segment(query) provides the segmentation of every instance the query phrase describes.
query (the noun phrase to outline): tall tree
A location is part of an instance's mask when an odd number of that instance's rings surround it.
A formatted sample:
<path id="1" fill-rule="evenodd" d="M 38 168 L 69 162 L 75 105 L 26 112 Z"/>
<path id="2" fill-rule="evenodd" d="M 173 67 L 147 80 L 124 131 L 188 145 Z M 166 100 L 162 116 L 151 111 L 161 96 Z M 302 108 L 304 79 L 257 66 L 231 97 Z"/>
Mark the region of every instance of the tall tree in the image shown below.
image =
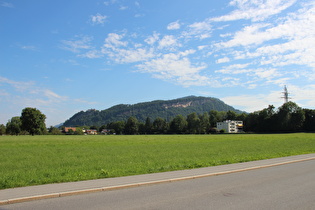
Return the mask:
<path id="1" fill-rule="evenodd" d="M 138 121 L 136 117 L 129 117 L 126 123 L 125 128 L 125 133 L 128 134 L 132 135 L 133 134 L 138 134 L 139 127 L 138 125 Z"/>
<path id="2" fill-rule="evenodd" d="M 166 132 L 168 128 L 167 123 L 163 118 L 159 117 L 157 117 L 153 122 L 153 132 L 157 134 L 161 134 L 166 133 Z"/>
<path id="3" fill-rule="evenodd" d="M 266 108 L 258 112 L 258 119 L 259 124 L 256 129 L 258 129 L 255 131 L 260 131 L 267 132 L 265 131 L 269 132 L 275 130 L 277 125 L 276 126 L 275 112 L 274 108 L 276 108 L 272 105 L 269 105 L 268 108 Z"/>
<path id="4" fill-rule="evenodd" d="M 32 135 L 39 134 L 45 134 L 46 132 L 46 127 L 45 122 L 46 116 L 40 112 L 40 111 L 35 108 L 31 108 L 29 107 L 22 110 L 21 121 L 22 125 L 22 129 L 27 131 Z"/>
<path id="5" fill-rule="evenodd" d="M 210 124 L 212 127 L 216 127 L 216 123 L 218 122 L 222 122 L 225 118 L 226 120 L 226 112 L 222 111 L 218 112 L 220 111 L 215 110 L 211 110 L 209 113 Z"/>
<path id="6" fill-rule="evenodd" d="M 209 116 L 207 112 L 203 113 L 205 114 L 199 116 L 200 122 L 199 129 L 199 133 L 202 134 L 208 133 L 209 129 L 210 129 L 210 125 Z"/>
<path id="7" fill-rule="evenodd" d="M 108 124 L 107 128 L 112 130 L 110 131 L 113 133 L 119 134 L 123 134 L 125 129 L 125 122 L 123 121 L 116 121 L 118 122 L 113 122 Z"/>
<path id="8" fill-rule="evenodd" d="M 189 133 L 194 134 L 198 133 L 200 125 L 200 120 L 198 116 L 195 112 L 192 113 L 187 116 L 187 128 Z"/>
<path id="9" fill-rule="evenodd" d="M 148 116 L 146 119 L 145 125 L 144 129 L 145 127 L 145 133 L 150 134 L 152 133 L 152 127 L 153 125 L 150 118 Z"/>
<path id="10" fill-rule="evenodd" d="M 237 116 L 236 112 L 229 110 L 226 112 L 226 120 L 235 120 Z"/>
<path id="11" fill-rule="evenodd" d="M 12 117 L 11 120 L 10 119 L 6 125 L 6 133 L 12 135 L 19 135 L 21 131 L 21 122 L 20 117 Z"/>
<path id="12" fill-rule="evenodd" d="M 315 131 L 315 110 L 307 109 L 303 109 L 304 113 L 305 113 L 304 130 L 309 131 Z"/>
<path id="13" fill-rule="evenodd" d="M 187 122 L 185 118 L 181 115 L 177 115 L 171 122 L 170 124 L 170 128 L 171 132 L 179 134 L 185 133 L 185 132 L 187 128 Z"/>
<path id="14" fill-rule="evenodd" d="M 0 126 L 0 135 L 5 135 L 6 133 L 6 126 L 2 124 Z"/>
<path id="15" fill-rule="evenodd" d="M 301 129 L 304 123 L 305 117 L 305 115 L 302 109 L 296 103 L 289 101 L 281 106 L 276 116 L 280 131 L 297 131 Z"/>

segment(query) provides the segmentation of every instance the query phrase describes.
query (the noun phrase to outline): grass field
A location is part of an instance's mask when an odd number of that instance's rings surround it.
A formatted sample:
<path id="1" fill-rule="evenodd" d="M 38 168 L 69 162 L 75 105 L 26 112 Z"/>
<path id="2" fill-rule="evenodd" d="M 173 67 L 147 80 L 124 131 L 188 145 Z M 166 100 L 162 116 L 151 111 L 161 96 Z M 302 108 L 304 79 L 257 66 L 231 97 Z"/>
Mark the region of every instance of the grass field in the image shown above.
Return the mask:
<path id="1" fill-rule="evenodd" d="M 0 136 L 0 189 L 43 184 L 123 176 L 158 172 L 194 168 L 226 164 L 294 155 L 311 153 L 315 153 L 315 134 L 302 133 L 294 134 L 272 134 L 208 135 L 169 135 L 101 136 Z"/>

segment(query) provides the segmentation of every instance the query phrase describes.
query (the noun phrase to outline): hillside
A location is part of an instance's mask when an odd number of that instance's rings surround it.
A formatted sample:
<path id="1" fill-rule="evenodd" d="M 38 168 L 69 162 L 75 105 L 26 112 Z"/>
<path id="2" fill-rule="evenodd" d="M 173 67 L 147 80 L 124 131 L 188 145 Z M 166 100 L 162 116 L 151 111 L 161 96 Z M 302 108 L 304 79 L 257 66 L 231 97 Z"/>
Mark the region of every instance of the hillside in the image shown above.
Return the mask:
<path id="1" fill-rule="evenodd" d="M 168 121 L 180 114 L 186 116 L 191 113 L 195 112 L 198 114 L 202 114 L 211 110 L 224 111 L 229 111 L 227 110 L 235 111 L 237 114 L 242 112 L 233 108 L 233 107 L 226 104 L 222 101 L 216 98 L 208 97 L 202 97 L 190 96 L 172 100 L 159 100 L 148 102 L 140 103 L 132 105 L 120 104 L 107 109 L 101 111 L 93 109 L 78 112 L 64 123 L 64 126 L 72 126 L 95 125 L 100 126 L 112 122 L 119 121 L 123 121 L 127 120 L 131 116 L 135 116 L 140 122 L 144 122 L 148 116 L 153 120 L 159 117 L 166 119 Z"/>

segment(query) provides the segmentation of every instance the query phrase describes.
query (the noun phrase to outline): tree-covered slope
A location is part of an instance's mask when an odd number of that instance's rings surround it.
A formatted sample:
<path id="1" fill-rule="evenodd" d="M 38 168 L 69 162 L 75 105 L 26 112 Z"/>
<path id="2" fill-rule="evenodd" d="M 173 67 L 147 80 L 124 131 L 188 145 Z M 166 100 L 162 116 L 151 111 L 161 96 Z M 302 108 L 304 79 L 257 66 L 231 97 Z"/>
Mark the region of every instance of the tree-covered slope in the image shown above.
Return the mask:
<path id="1" fill-rule="evenodd" d="M 202 114 L 211 110 L 224 111 L 235 111 L 237 114 L 242 112 L 233 108 L 233 107 L 226 104 L 222 101 L 216 98 L 208 97 L 202 97 L 191 96 L 172 100 L 156 100 L 156 101 L 140 103 L 132 105 L 120 104 L 107 109 L 101 111 L 93 109 L 78 112 L 64 123 L 64 126 L 72 126 L 95 125 L 100 126 L 112 122 L 121 121 L 125 121 L 131 116 L 136 117 L 140 122 L 144 122 L 148 116 L 149 117 L 154 120 L 158 117 L 164 118 L 168 121 L 175 117 L 177 115 L 181 115 L 186 116 L 191 113 L 195 112 L 198 114 Z"/>

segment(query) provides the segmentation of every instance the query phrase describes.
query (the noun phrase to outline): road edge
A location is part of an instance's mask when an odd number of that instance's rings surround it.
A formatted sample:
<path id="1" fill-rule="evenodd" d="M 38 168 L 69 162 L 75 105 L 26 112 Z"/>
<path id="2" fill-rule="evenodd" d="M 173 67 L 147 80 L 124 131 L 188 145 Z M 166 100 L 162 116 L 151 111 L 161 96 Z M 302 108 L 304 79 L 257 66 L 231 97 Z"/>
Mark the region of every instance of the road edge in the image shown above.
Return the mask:
<path id="1" fill-rule="evenodd" d="M 308 158 L 300 159 L 281 162 L 279 163 L 275 163 L 264 165 L 250 167 L 219 172 L 216 172 L 199 175 L 175 178 L 166 179 L 154 181 L 145 182 L 141 182 L 129 184 L 112 186 L 104 187 L 93 188 L 81 190 L 68 191 L 57 193 L 45 194 L 33 196 L 10 199 L 4 200 L 0 200 L 0 206 L 5 205 L 25 202 L 29 201 L 40 200 L 44 199 L 61 197 L 68 196 L 84 194 L 98 192 L 116 190 L 128 188 L 155 184 L 159 184 L 163 183 L 180 181 L 192 179 L 202 178 L 206 177 L 215 176 L 234 173 L 241 172 L 258 169 L 270 167 L 283 165 L 287 164 L 300 162 L 312 160 L 315 160 L 315 157 L 310 157 Z"/>

